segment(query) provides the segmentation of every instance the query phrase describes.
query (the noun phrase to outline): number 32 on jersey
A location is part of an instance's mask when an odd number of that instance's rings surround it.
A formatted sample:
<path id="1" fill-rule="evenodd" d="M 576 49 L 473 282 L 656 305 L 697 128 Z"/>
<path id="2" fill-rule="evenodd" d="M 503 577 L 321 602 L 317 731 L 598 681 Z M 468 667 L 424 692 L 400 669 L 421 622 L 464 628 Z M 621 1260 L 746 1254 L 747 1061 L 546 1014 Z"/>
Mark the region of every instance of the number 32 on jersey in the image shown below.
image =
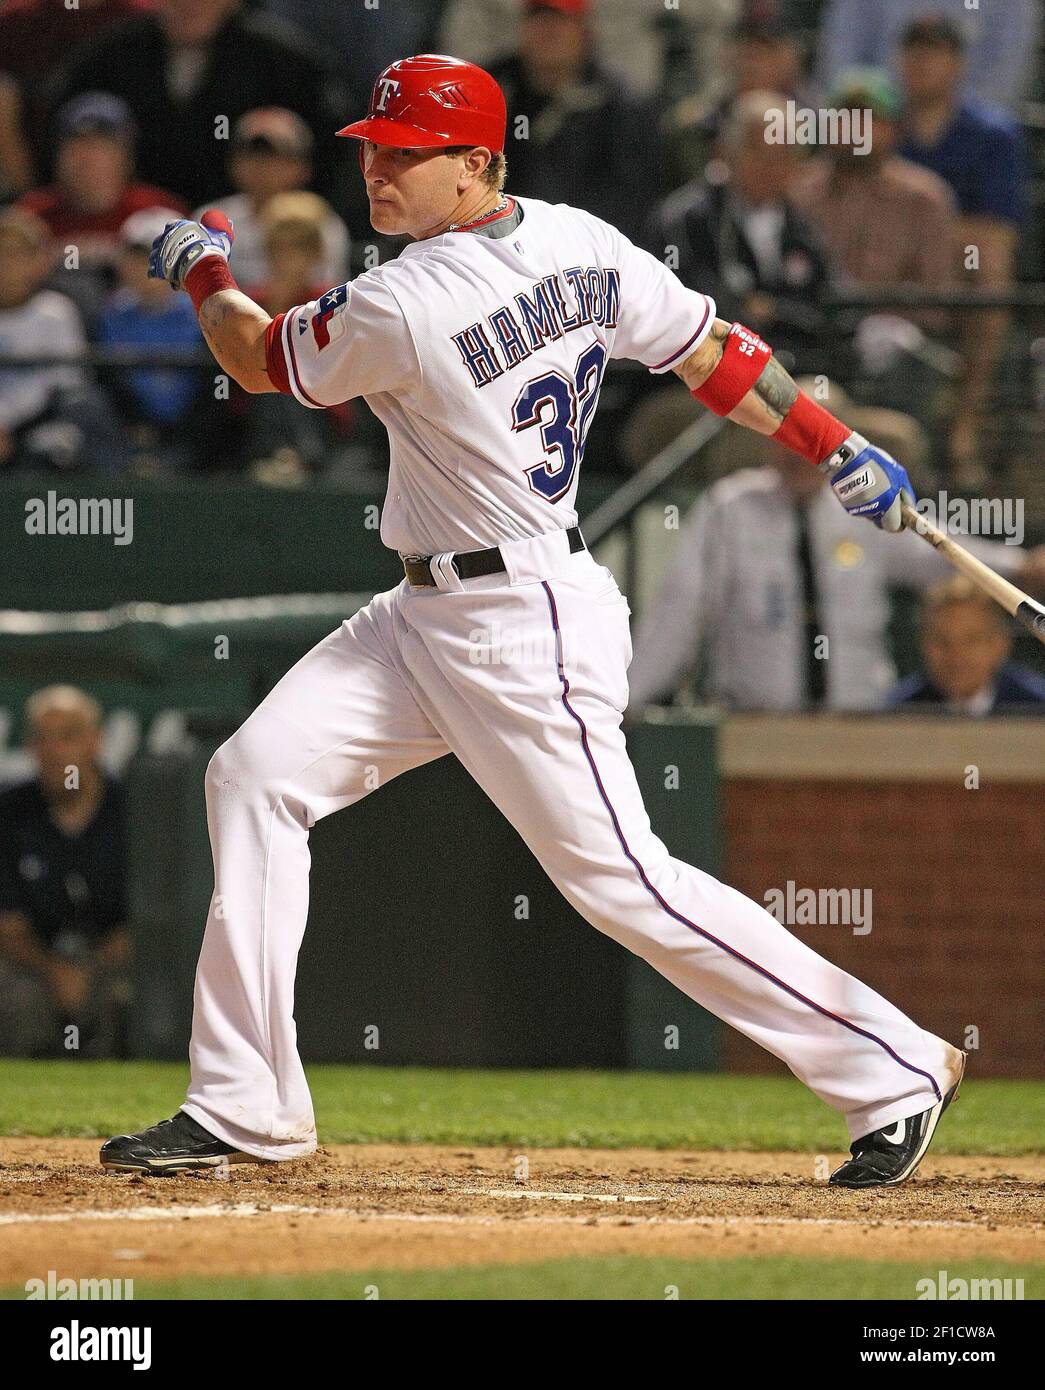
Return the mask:
<path id="1" fill-rule="evenodd" d="M 542 462 L 526 470 L 530 488 L 553 503 L 568 493 L 583 455 L 587 434 L 597 401 L 606 359 L 606 348 L 596 341 L 583 351 L 578 359 L 572 381 L 559 371 L 550 371 L 526 383 L 515 402 L 512 415 L 512 430 L 520 433 L 539 425 L 541 441 L 547 456 Z"/>

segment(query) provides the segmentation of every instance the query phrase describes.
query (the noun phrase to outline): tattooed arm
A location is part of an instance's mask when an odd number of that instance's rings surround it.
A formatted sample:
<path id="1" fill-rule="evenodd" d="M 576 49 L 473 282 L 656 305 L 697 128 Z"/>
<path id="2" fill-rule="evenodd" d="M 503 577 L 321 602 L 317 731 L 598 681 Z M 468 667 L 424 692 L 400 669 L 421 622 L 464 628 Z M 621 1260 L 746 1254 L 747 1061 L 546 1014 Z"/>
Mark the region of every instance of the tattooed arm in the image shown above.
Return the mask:
<path id="1" fill-rule="evenodd" d="M 774 357 L 769 360 L 755 384 L 727 418 L 764 435 L 774 434 L 797 399 L 799 391 L 790 375 Z M 722 358 L 723 345 L 732 324 L 717 318 L 711 331 L 697 350 L 674 370 L 692 392 L 706 382 Z"/>
<path id="2" fill-rule="evenodd" d="M 246 391 L 256 394 L 277 391 L 266 370 L 266 332 L 271 321 L 270 316 L 238 289 L 224 289 L 207 297 L 199 309 L 199 323 L 207 343 L 218 364 Z"/>

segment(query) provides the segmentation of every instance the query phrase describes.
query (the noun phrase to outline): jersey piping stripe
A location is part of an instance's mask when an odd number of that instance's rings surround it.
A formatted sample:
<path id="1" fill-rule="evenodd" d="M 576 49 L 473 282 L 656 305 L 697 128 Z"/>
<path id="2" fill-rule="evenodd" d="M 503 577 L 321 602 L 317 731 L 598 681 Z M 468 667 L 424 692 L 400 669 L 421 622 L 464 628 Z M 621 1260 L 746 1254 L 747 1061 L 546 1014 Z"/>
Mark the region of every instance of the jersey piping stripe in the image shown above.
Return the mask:
<path id="1" fill-rule="evenodd" d="M 297 309 L 286 312 L 283 327 L 283 339 L 290 368 L 290 381 L 295 395 L 300 402 L 315 408 L 324 408 L 322 404 L 312 398 L 303 386 L 296 358 L 291 328 Z"/>
<path id="2" fill-rule="evenodd" d="M 587 729 L 582 717 L 574 710 L 569 701 L 570 684 L 565 673 L 561 632 L 554 596 L 548 581 L 541 581 L 547 597 L 554 637 L 562 704 L 579 729 L 582 748 L 601 799 L 609 815 L 617 839 L 625 856 L 634 868 L 644 888 L 667 914 L 687 928 L 719 948 L 801 1003 L 828 1019 L 880 1046 L 889 1056 L 907 1070 L 928 1080 L 938 1101 L 942 1100 L 942 1095 L 934 1076 L 901 1057 L 881 1038 L 810 999 L 760 965 L 687 918 L 668 903 L 651 882 L 627 843 L 614 808 L 609 798 L 590 747 Z"/>
<path id="3" fill-rule="evenodd" d="M 648 369 L 653 372 L 660 371 L 685 353 L 702 333 L 707 322 L 710 311 L 710 302 L 706 298 L 704 315 L 698 328 L 687 342 L 679 349 L 660 362 Z"/>

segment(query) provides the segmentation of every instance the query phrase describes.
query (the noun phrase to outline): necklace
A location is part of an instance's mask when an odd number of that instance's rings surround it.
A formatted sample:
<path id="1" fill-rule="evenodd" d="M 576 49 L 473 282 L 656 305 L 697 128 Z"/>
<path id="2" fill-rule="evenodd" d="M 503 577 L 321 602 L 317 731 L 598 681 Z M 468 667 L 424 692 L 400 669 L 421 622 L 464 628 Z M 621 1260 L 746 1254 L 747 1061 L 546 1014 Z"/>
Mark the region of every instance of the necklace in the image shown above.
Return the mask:
<path id="1" fill-rule="evenodd" d="M 508 196 L 503 196 L 495 207 L 479 214 L 471 219 L 449 225 L 447 231 L 455 231 L 465 228 L 503 211 L 508 207 Z"/>

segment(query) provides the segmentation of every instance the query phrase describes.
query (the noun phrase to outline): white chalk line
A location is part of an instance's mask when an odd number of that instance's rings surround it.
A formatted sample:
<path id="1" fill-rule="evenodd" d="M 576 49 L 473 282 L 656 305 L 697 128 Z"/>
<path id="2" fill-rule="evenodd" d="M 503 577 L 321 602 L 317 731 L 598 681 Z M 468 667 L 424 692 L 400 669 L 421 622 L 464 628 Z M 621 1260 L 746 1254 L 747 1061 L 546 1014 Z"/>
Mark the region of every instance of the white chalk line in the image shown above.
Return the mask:
<path id="1" fill-rule="evenodd" d="M 321 1216 L 348 1216 L 363 1222 L 389 1222 L 456 1225 L 500 1224 L 496 1214 L 394 1212 L 340 1207 L 281 1204 L 262 1206 L 248 1202 L 160 1208 L 138 1207 L 52 1213 L 0 1213 L 0 1225 L 68 1224 L 78 1222 L 175 1222 L 197 1219 L 268 1217 L 274 1215 Z M 835 1218 L 747 1216 L 645 1216 L 632 1218 L 634 1224 L 719 1229 L 743 1227 L 890 1228 L 982 1231 L 988 1223 L 938 1219 L 922 1219 L 886 1221 L 876 1217 Z M 534 1218 L 548 1224 L 585 1224 L 593 1217 L 558 1215 Z M 593 1218 L 601 1224 L 612 1224 L 617 1218 L 608 1216 Z M 503 1196 L 499 1191 L 476 1191 L 470 1195 Z M 511 1193 L 520 1197 L 536 1196 L 539 1201 L 549 1194 Z M 576 1198 L 589 1198 L 592 1194 L 576 1194 Z M 1031 1230 L 1036 1227 L 1029 1226 L 1009 1229 Z"/>

